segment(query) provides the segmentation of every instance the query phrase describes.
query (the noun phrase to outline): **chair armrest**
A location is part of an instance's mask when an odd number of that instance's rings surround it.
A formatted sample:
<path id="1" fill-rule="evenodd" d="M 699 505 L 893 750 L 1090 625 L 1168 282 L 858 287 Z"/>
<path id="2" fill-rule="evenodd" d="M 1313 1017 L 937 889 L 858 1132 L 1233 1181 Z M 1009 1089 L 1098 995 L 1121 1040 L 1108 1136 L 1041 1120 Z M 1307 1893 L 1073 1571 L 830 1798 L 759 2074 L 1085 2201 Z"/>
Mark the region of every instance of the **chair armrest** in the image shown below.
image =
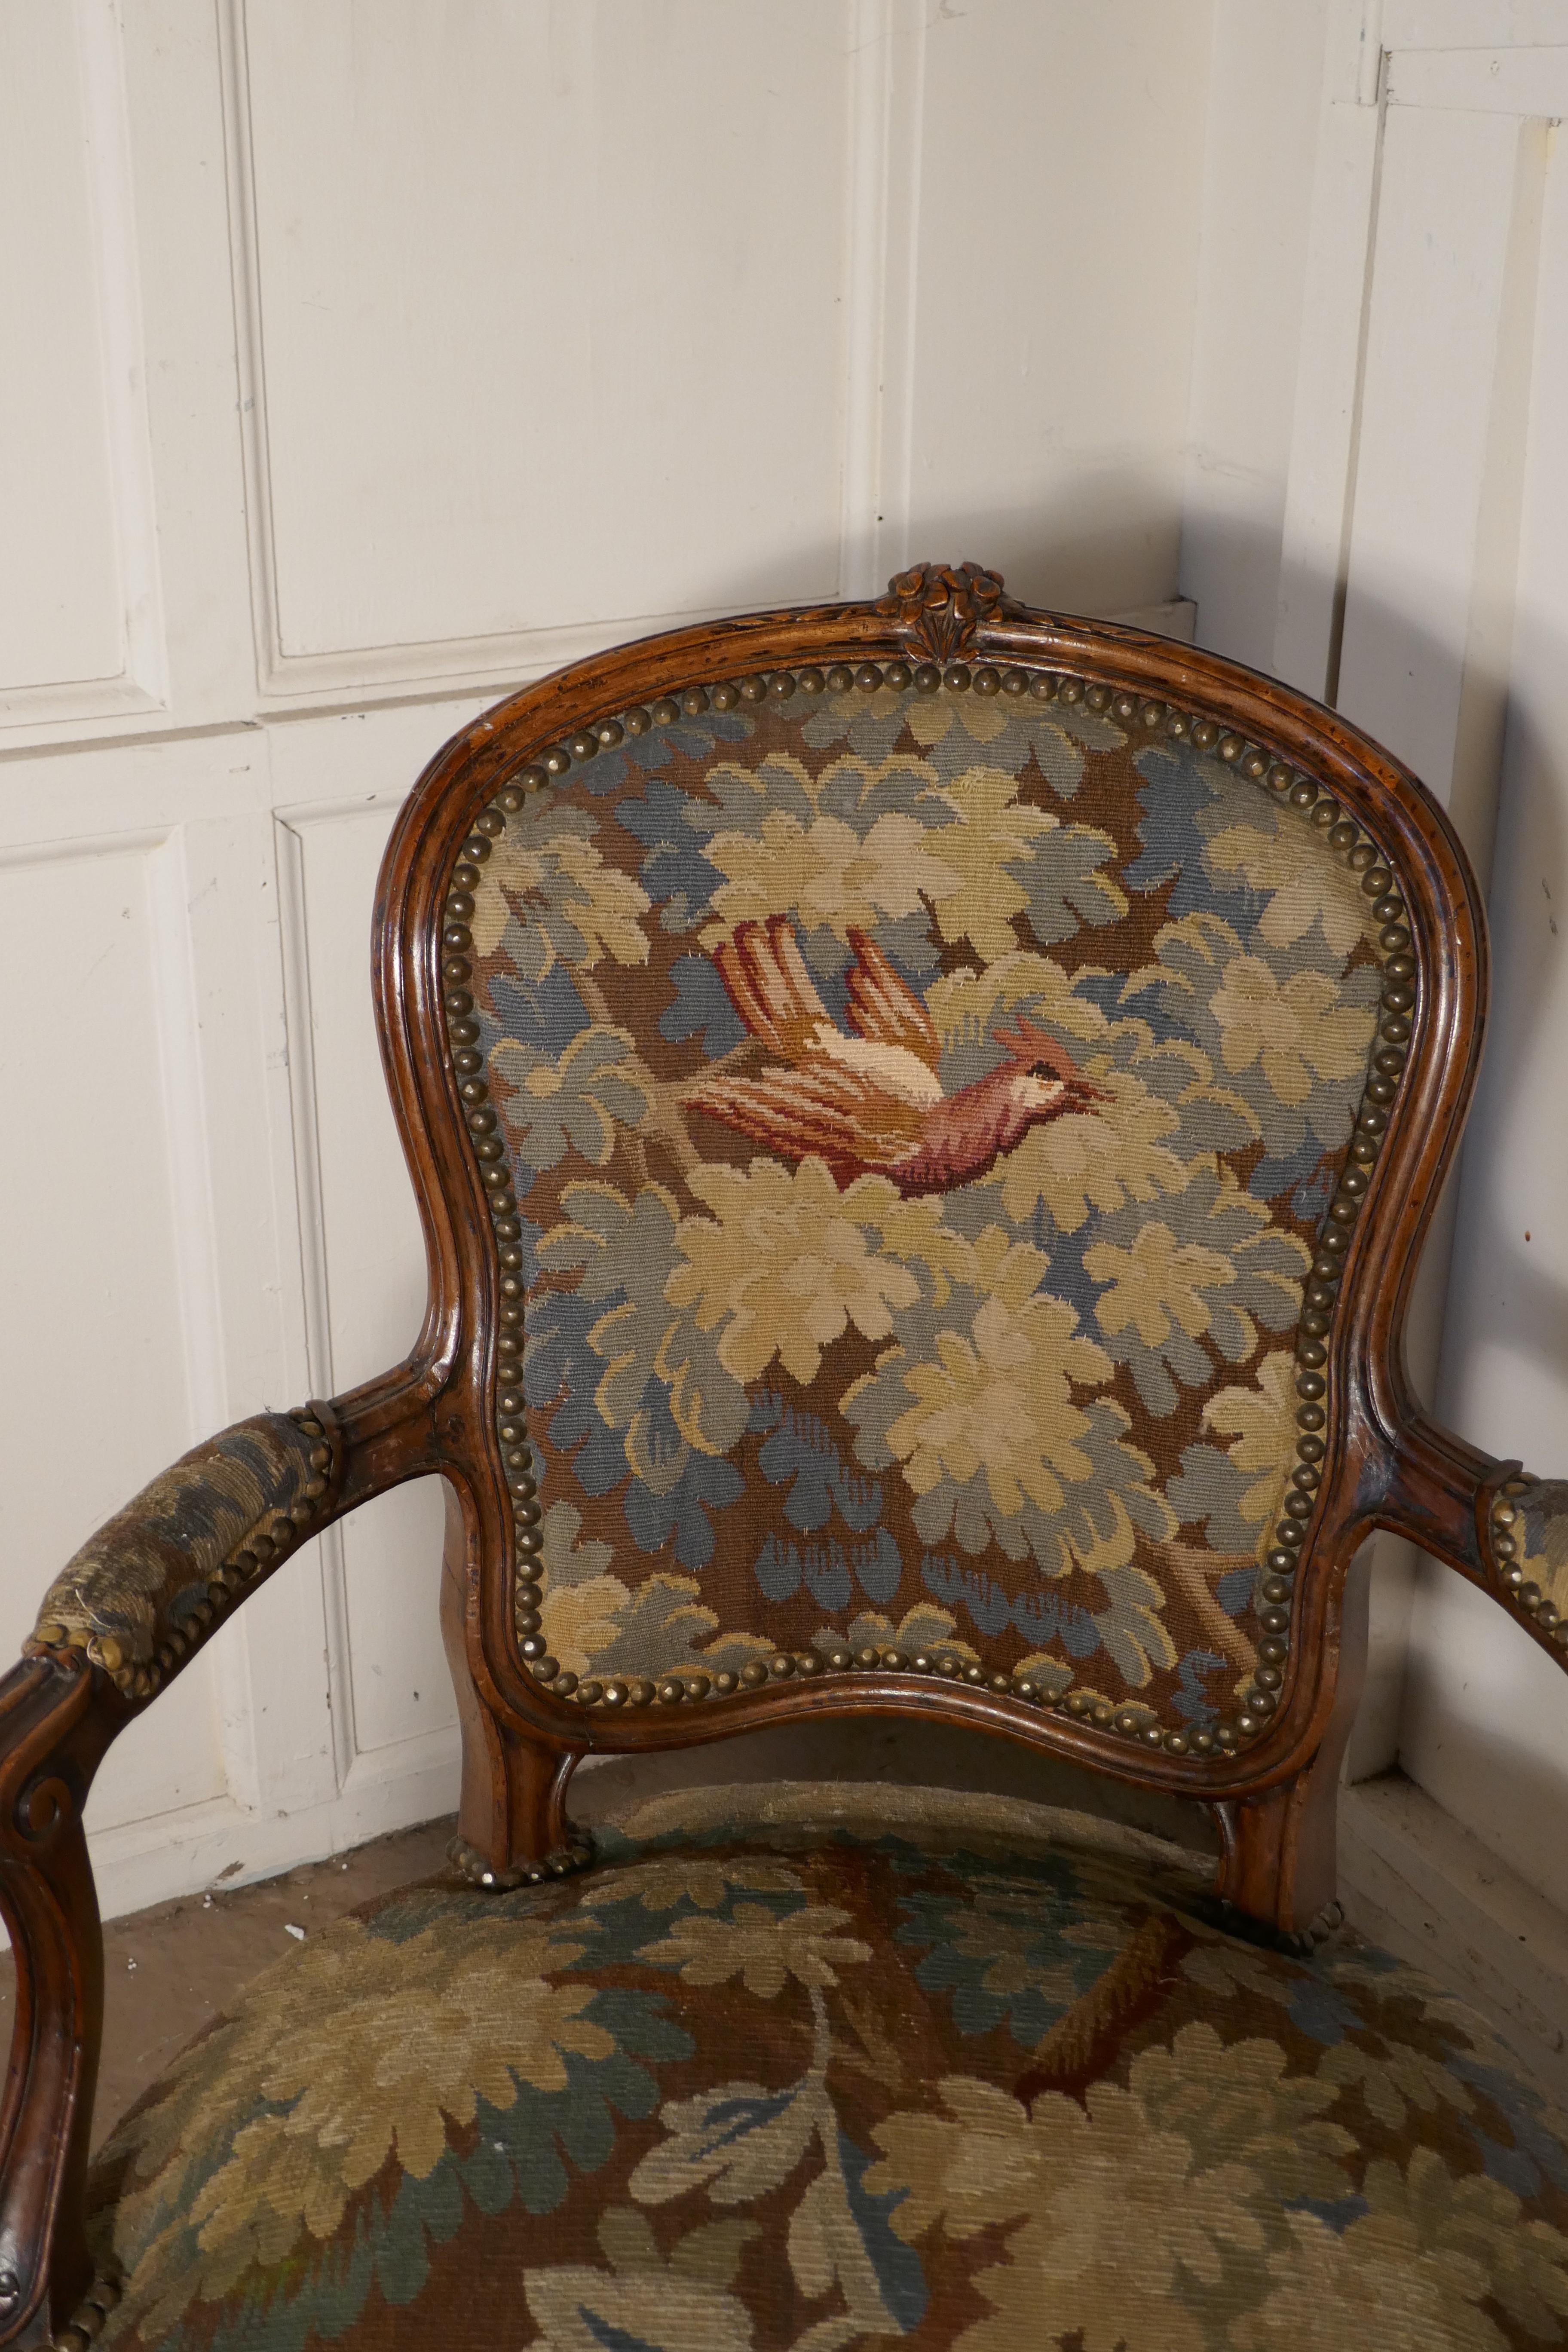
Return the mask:
<path id="1" fill-rule="evenodd" d="M 347 1510 L 399 1482 L 447 1465 L 434 1422 L 440 1376 L 411 1364 L 336 1402 L 252 1416 L 188 1452 L 92 1536 L 49 1586 L 20 1663 L 0 1680 L 0 1908 L 16 1954 L 16 1994 L 8 2072 L 0 2113 L 0 2346 L 48 2347 L 79 2312 L 82 2342 L 96 2335 L 115 2292 L 111 2282 L 94 2282 L 83 2229 L 83 2195 L 102 2019 L 102 1937 L 82 1822 L 87 1795 L 106 1748 L 232 1610 L 301 1544 Z"/>
<path id="2" fill-rule="evenodd" d="M 342 1432 L 331 1407 L 315 1403 L 287 1413 L 258 1413 L 201 1444 L 163 1472 L 90 1538 L 49 1585 L 24 1655 L 79 1650 L 132 1698 L 148 1698 L 232 1606 L 300 1543 L 333 1517 L 345 1463 Z"/>
<path id="3" fill-rule="evenodd" d="M 1417 1412 L 1403 1429 L 1395 1452 L 1392 1483 L 1377 1515 L 1380 1523 L 1411 1538 L 1493 1597 L 1568 1671 L 1568 1481 L 1542 1479 L 1524 1471 L 1518 1461 L 1492 1458 Z"/>

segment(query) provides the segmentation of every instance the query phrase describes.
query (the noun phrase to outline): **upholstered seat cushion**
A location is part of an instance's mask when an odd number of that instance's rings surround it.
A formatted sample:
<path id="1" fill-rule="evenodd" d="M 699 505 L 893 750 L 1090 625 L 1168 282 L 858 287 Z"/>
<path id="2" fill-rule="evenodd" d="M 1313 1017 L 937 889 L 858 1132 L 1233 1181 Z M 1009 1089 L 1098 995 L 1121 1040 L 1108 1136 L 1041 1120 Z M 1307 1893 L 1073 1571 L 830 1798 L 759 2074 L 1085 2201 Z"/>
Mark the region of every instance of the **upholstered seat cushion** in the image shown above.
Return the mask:
<path id="1" fill-rule="evenodd" d="M 1539 2347 L 1568 2336 L 1568 2157 L 1563 2130 L 1481 2024 L 1418 1973 L 1344 1935 L 1300 1958 L 1223 1933 L 1197 1876 L 1150 1866 L 1128 1835 L 1004 1800 L 840 1787 L 667 1800 L 601 1840 L 604 1864 L 584 1876 L 497 1896 L 443 1882 L 412 1887 L 348 1917 L 267 1972 L 137 2105 L 96 2162 L 91 2223 L 100 2259 L 126 2282 L 105 2343 L 265 2352 L 325 2344 L 467 2350 L 541 2343 L 558 2352 L 716 2352 L 911 2343 L 988 2352 L 1059 2344 L 1070 2352 L 1252 2352 L 1258 2347 Z"/>

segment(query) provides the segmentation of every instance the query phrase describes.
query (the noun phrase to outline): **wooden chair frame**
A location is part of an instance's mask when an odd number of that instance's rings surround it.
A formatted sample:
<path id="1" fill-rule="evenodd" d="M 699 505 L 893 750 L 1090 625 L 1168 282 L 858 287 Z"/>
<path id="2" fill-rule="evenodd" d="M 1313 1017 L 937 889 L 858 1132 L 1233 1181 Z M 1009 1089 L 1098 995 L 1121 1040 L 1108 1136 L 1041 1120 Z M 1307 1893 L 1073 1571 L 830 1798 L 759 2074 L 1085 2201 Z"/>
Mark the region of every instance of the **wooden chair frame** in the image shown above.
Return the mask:
<path id="1" fill-rule="evenodd" d="M 240 1554 L 245 1574 L 214 1580 L 205 1622 L 167 1628 L 145 1670 L 113 1643 L 47 1623 L 0 1687 L 0 1902 L 18 1965 L 16 2016 L 0 2132 L 0 2345 L 47 2345 L 93 2287 L 80 2215 L 102 2008 L 101 1936 L 81 1819 L 90 1780 L 111 1740 L 247 1590 L 327 1522 L 406 1479 L 439 1473 L 449 1498 L 441 1618 L 463 1723 L 460 1838 L 481 1881 L 567 1867 L 583 1858 L 565 1816 L 566 1784 L 582 1755 L 661 1748 L 829 1712 L 953 1720 L 1211 1807 L 1221 1829 L 1220 1895 L 1253 1918 L 1299 1934 L 1333 1896 L 1336 1775 L 1359 1689 L 1366 1602 L 1352 1559 L 1376 1528 L 1408 1537 L 1498 1599 L 1562 1662 L 1564 1646 L 1510 1589 L 1495 1545 L 1494 1504 L 1518 1465 L 1491 1459 L 1435 1424 L 1411 1392 L 1402 1340 L 1415 1263 L 1472 1092 L 1487 992 L 1486 931 L 1476 887 L 1449 821 L 1413 775 L 1330 709 L 1221 658 L 1136 630 L 1022 609 L 992 573 L 919 566 L 878 601 L 773 612 L 666 634 L 574 665 L 505 701 L 455 737 L 427 768 L 402 813 L 383 866 L 374 917 L 375 987 L 383 1056 L 420 1208 L 430 1268 L 425 1324 L 406 1362 L 351 1393 L 293 1416 L 316 1448 L 318 1492 Z M 879 1669 L 743 1692 L 721 1706 L 608 1709 L 558 1696 L 528 1672 L 512 1618 L 514 1538 L 538 1514 L 531 1481 L 505 1469 L 494 1423 L 500 1268 L 492 1202 L 463 1119 L 443 1008 L 443 924 L 454 863 L 498 793 L 531 761 L 560 772 L 572 737 L 650 699 L 810 664 L 957 661 L 993 670 L 1023 665 L 1215 728 L 1242 761 L 1284 762 L 1334 797 L 1385 858 L 1404 898 L 1415 968 L 1405 1063 L 1365 1194 L 1351 1214 L 1326 1352 L 1322 1470 L 1295 1581 L 1291 1645 L 1276 1712 L 1236 1752 L 1174 1756 L 983 1688 Z M 97 1540 L 134 1542 L 135 1504 Z"/>

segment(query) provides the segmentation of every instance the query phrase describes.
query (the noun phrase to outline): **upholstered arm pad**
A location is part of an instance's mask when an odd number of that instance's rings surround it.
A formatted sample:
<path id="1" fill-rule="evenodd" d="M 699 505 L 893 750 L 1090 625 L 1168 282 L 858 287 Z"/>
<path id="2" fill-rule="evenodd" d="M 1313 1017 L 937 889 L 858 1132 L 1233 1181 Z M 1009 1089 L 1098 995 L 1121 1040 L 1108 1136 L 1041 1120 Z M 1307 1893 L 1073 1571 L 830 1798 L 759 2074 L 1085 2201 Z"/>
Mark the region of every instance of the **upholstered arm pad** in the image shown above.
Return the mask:
<path id="1" fill-rule="evenodd" d="M 1568 1653 L 1568 1480 L 1542 1480 L 1522 1472 L 1509 1479 L 1492 1498 L 1488 1515 L 1486 1542 L 1495 1591 L 1512 1608 L 1563 1653 Z"/>
<path id="2" fill-rule="evenodd" d="M 287 1413 L 258 1413 L 195 1447 L 163 1473 L 87 1542 L 50 1584 L 25 1653 L 79 1649 L 131 1697 L 149 1697 L 235 1600 L 330 1517 L 342 1475 L 342 1449 L 335 1417 L 326 1406 L 312 1404 Z"/>

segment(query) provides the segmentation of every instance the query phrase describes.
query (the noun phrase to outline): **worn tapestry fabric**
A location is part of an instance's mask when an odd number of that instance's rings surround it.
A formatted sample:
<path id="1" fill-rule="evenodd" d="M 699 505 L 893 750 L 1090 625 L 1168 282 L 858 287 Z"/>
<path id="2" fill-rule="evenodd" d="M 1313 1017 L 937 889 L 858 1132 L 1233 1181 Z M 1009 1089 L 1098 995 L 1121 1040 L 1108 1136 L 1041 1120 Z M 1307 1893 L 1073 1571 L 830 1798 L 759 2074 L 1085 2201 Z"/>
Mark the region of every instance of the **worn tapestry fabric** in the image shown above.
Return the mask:
<path id="1" fill-rule="evenodd" d="M 1511 1483 L 1492 1511 L 1493 1549 L 1506 1564 L 1509 1585 L 1523 1609 L 1551 1628 L 1568 1616 L 1568 1481 L 1526 1477 Z"/>
<path id="2" fill-rule="evenodd" d="M 1377 928 L 1357 874 L 1302 811 L 1206 751 L 1081 707 L 881 688 L 684 717 L 624 740 L 521 803 L 475 872 L 463 948 L 489 1108 L 475 1114 L 482 1157 L 506 1156 L 523 1216 L 524 1330 L 501 1336 L 502 1414 L 528 1406 L 542 1507 L 542 1643 L 570 1678 L 742 1671 L 770 1654 L 883 1644 L 926 1651 L 1194 1734 L 1230 1714 L 1259 1665 L 1259 1566 L 1292 1463 L 1293 1348 L 1313 1238 L 1344 1162 L 1375 1036 Z"/>
<path id="3" fill-rule="evenodd" d="M 299 1415 L 265 1412 L 233 1426 L 179 1458 L 91 1537 L 53 1580 L 40 1607 L 29 1648 L 73 1645 L 142 1696 L 147 1665 L 171 1636 L 189 1633 L 208 1614 L 208 1581 L 255 1533 L 261 1556 L 290 1544 L 328 1486 L 331 1453 L 320 1424 L 302 1411 Z"/>
<path id="4" fill-rule="evenodd" d="M 1304 1961 L 1232 1938 L 1212 1922 L 1199 1878 L 1136 1862 L 1132 1841 L 1020 1802 L 889 1789 L 784 1789 L 664 1801 L 608 1840 L 605 1864 L 585 1876 L 500 1897 L 430 1884 L 366 1906 L 268 1971 L 134 2109 L 95 2163 L 91 2230 L 98 2261 L 127 2282 L 103 2343 L 164 2352 L 431 2351 L 834 2352 L 904 2341 L 924 2352 L 1249 2352 L 1321 2346 L 1351 2352 L 1536 2352 L 1568 2339 L 1568 2147 L 1554 2117 L 1478 2020 L 1388 1955 L 1344 1937 Z"/>

